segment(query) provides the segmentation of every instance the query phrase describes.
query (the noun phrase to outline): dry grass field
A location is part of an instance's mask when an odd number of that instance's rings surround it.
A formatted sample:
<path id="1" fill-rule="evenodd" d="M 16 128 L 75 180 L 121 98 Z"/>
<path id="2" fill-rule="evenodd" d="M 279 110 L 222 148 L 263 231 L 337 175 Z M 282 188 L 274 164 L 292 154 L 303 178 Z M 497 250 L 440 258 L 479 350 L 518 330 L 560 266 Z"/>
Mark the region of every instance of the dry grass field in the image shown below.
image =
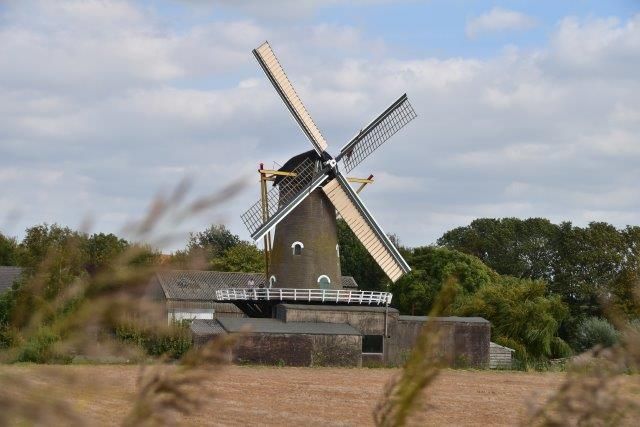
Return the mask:
<path id="1" fill-rule="evenodd" d="M 291 368 L 243 366 L 230 366 L 224 368 L 204 384 L 200 392 L 211 398 L 198 415 L 184 420 L 187 425 L 372 425 L 371 413 L 387 381 L 398 370 L 388 369 Z M 539 405 L 562 381 L 563 373 L 536 373 L 444 370 L 425 398 L 421 418 L 411 420 L 416 425 L 515 425 L 522 421 L 529 405 Z M 0 373 L 20 373 L 36 383 L 46 397 L 65 398 L 82 416 L 90 417 L 92 425 L 118 425 L 125 416 L 135 395 L 139 367 L 126 365 L 74 365 L 53 367 L 38 365 L 0 366 Z M 60 386 L 52 382 L 47 372 L 51 368 L 74 374 L 78 379 L 74 385 Z M 5 383 L 1 387 L 12 387 Z"/>

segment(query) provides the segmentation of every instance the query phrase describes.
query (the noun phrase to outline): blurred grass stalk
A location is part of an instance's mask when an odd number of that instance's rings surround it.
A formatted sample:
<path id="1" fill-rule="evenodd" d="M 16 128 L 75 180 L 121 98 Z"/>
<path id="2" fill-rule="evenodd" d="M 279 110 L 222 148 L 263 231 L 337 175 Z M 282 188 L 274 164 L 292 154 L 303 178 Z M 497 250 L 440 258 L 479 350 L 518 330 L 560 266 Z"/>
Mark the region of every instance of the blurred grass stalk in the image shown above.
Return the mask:
<path id="1" fill-rule="evenodd" d="M 15 341 L 12 347 L 0 353 L 1 362 L 15 362 L 26 354 L 44 362 L 70 362 L 72 355 L 88 356 L 94 360 L 106 357 L 116 357 L 151 362 L 141 353 L 140 346 L 118 339 L 114 331 L 121 325 L 130 325 L 134 320 L 147 325 L 151 322 L 160 328 L 167 328 L 166 319 L 158 304 L 151 302 L 146 294 L 146 288 L 152 275 L 164 266 L 159 263 L 142 263 L 138 262 L 148 248 L 142 245 L 133 245 L 118 256 L 108 266 L 93 274 L 81 274 L 52 294 L 51 283 L 52 271 L 62 275 L 61 254 L 50 250 L 22 286 L 22 299 L 18 300 L 13 312 L 20 326 L 13 329 Z M 177 415 L 188 415 L 200 406 L 203 393 L 196 393 L 199 384 L 216 372 L 219 367 L 227 361 L 232 339 L 221 339 L 188 352 L 180 361 L 180 366 L 174 369 L 163 365 L 168 356 L 157 358 L 153 369 L 146 367 L 140 370 L 139 389 L 124 425 L 175 424 Z M 54 366 L 44 371 L 46 380 L 29 378 L 19 372 L 3 372 L 0 376 L 3 384 L 11 384 L 11 387 L 0 387 L 0 424 L 63 424 L 86 425 L 91 423 L 80 416 L 69 403 L 57 397 L 55 387 L 71 387 L 79 379 L 73 372 Z M 158 225 L 169 220 L 176 226 L 197 214 L 209 213 L 236 195 L 245 183 L 241 181 L 233 182 L 218 193 L 197 199 L 190 203 L 184 202 L 189 186 L 184 180 L 167 197 L 157 196 L 143 220 L 126 226 L 125 232 L 139 241 L 166 243 L 172 236 L 159 234 Z M 71 238 L 62 250 L 63 254 L 74 254 L 79 243 Z M 99 377 L 90 382 L 93 389 L 99 390 L 103 383 Z"/>
<path id="2" fill-rule="evenodd" d="M 384 427 L 399 426 L 404 426 L 411 415 L 421 409 L 424 392 L 433 382 L 443 366 L 443 362 L 436 349 L 439 349 L 440 336 L 432 320 L 427 320 L 410 355 L 401 372 L 387 384 L 383 397 L 374 411 L 374 420 L 376 425 Z M 445 282 L 429 314 L 429 319 L 442 315 L 454 301 L 456 295 L 457 281 L 456 277 L 448 277 Z"/>

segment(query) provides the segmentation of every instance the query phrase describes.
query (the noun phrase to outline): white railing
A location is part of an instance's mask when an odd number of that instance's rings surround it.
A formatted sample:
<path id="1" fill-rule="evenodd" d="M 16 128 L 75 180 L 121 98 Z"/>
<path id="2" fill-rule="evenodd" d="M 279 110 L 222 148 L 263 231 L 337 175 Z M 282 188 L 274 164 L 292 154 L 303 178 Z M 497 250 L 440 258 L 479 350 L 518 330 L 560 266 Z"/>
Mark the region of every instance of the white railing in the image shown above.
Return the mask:
<path id="1" fill-rule="evenodd" d="M 267 300 L 313 302 L 334 302 L 334 303 L 387 305 L 391 303 L 392 294 L 387 292 L 351 290 L 321 289 L 263 288 L 230 288 L 216 291 L 216 300 L 221 301 L 246 300 L 251 301 Z"/>

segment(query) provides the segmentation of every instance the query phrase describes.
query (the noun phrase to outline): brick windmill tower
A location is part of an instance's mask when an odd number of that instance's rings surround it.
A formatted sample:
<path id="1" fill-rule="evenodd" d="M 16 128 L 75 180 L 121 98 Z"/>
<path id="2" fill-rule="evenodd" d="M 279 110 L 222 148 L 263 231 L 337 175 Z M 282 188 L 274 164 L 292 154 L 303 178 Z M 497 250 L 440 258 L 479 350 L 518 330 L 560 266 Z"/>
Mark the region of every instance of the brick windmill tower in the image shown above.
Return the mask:
<path id="1" fill-rule="evenodd" d="M 366 303 L 389 304 L 392 294 L 380 293 L 373 300 L 357 292 L 373 295 L 370 291 L 353 291 L 341 296 L 339 249 L 337 238 L 336 212 L 341 216 L 389 278 L 394 282 L 410 269 L 406 262 L 368 210 L 341 170 L 349 172 L 416 116 L 405 93 L 375 119 L 361 130 L 333 157 L 327 150 L 328 144 L 299 98 L 269 44 L 266 42 L 252 52 L 295 120 L 312 145 L 313 149 L 293 157 L 276 173 L 272 188 L 268 193 L 264 187 L 262 197 L 241 216 L 254 241 L 264 238 L 273 230 L 274 236 L 269 265 L 269 288 L 250 292 L 240 289 L 219 291 L 218 298 L 233 301 L 253 301 L 255 307 L 262 301 L 281 301 L 291 299 L 300 302 Z"/>

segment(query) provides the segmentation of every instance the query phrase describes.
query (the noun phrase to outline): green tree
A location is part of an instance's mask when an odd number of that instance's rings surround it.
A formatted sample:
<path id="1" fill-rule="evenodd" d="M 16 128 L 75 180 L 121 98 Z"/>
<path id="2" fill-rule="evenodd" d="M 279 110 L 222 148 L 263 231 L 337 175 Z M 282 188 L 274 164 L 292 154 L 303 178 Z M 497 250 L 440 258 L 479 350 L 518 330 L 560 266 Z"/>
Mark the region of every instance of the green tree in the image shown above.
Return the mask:
<path id="1" fill-rule="evenodd" d="M 98 233 L 90 236 L 84 243 L 85 245 L 83 249 L 85 251 L 87 259 L 86 268 L 90 274 L 94 274 L 108 266 L 129 247 L 129 243 L 125 240 L 111 233 L 107 234 L 103 233 Z"/>
<path id="2" fill-rule="evenodd" d="M 543 279 L 549 283 L 548 291 L 553 294 L 560 295 L 569 308 L 571 313 L 562 326 L 562 336 L 571 342 L 577 332 L 578 323 L 586 317 L 603 316 L 608 308 L 614 308 L 632 318 L 639 314 L 638 299 L 633 296 L 638 285 L 640 258 L 640 227 L 629 226 L 621 230 L 603 222 L 592 222 L 586 227 L 577 227 L 568 222 L 555 225 L 545 219 L 535 218 L 524 220 L 514 218 L 496 219 L 485 218 L 473 221 L 469 226 L 457 228 L 446 233 L 438 240 L 438 244 L 476 256 L 500 274 L 509 275 L 522 278 Z"/>
<path id="3" fill-rule="evenodd" d="M 552 224 L 549 220 L 541 218 L 532 218 L 524 220 L 513 218 L 494 219 L 484 218 L 473 220 L 469 226 L 459 227 L 445 233 L 438 241 L 438 245 L 457 250 L 477 257 L 500 274 L 537 279 L 552 280 L 554 273 L 554 268 L 558 255 L 557 242 L 559 231 L 559 226 Z"/>
<path id="4" fill-rule="evenodd" d="M 51 256 L 67 251 L 73 250 L 73 259 L 77 260 L 82 258 L 81 245 L 86 236 L 67 227 L 63 227 L 57 224 L 49 225 L 45 223 L 28 228 L 23 239 L 20 244 L 21 249 L 20 258 L 20 265 L 27 268 L 34 269 Z M 80 261 L 73 264 L 73 270 L 76 274 L 84 264 Z"/>
<path id="5" fill-rule="evenodd" d="M 568 314 L 568 309 L 558 296 L 548 296 L 545 282 L 539 280 L 521 279 L 505 276 L 484 285 L 476 292 L 458 299 L 450 314 L 462 316 L 480 316 L 490 321 L 492 326 L 492 340 L 500 342 L 517 350 L 519 359 L 526 361 L 544 360 L 551 357 L 564 357 L 570 353 L 570 348 L 558 335 L 560 324 Z"/>
<path id="6" fill-rule="evenodd" d="M 444 282 L 450 277 L 455 277 L 458 288 L 457 295 L 464 295 L 474 293 L 478 288 L 496 279 L 498 275 L 484 264 L 478 258 L 453 250 L 428 246 L 413 249 L 407 255 L 407 260 L 413 271 L 399 279 L 393 287 L 394 297 L 394 303 L 402 313 L 424 315 L 429 312 Z"/>
<path id="7" fill-rule="evenodd" d="M 241 240 L 238 244 L 226 250 L 222 256 L 211 261 L 211 268 L 214 270 L 236 272 L 262 272 L 264 269 L 264 256 L 263 251 L 259 250 L 256 246 L 251 243 Z"/>
<path id="8" fill-rule="evenodd" d="M 229 230 L 226 226 L 213 224 L 204 231 L 190 234 L 190 238 L 188 244 L 188 249 L 190 253 L 199 252 L 203 252 L 207 262 L 221 256 L 229 249 L 240 243 L 240 238 Z"/>
<path id="9" fill-rule="evenodd" d="M 606 301 L 610 292 L 610 287 L 619 276 L 623 273 L 628 262 L 629 250 L 625 236 L 610 224 L 599 222 L 592 222 L 586 228 L 576 227 L 567 222 L 561 224 L 558 249 L 559 257 L 554 269 L 554 279 L 550 284 L 553 292 L 562 296 L 568 304 L 575 319 L 586 316 L 603 316 L 603 311 L 602 303 Z"/>
<path id="10" fill-rule="evenodd" d="M 374 260 L 343 219 L 338 219 L 337 223 L 338 227 L 338 239 L 340 251 L 340 255 L 341 271 L 343 275 L 353 276 L 361 290 L 385 290 L 388 283 L 387 276 Z"/>
<path id="11" fill-rule="evenodd" d="M 0 266 L 16 266 L 18 263 L 19 253 L 19 249 L 18 244 L 15 238 L 5 236 L 5 235 L 0 232 Z"/>

